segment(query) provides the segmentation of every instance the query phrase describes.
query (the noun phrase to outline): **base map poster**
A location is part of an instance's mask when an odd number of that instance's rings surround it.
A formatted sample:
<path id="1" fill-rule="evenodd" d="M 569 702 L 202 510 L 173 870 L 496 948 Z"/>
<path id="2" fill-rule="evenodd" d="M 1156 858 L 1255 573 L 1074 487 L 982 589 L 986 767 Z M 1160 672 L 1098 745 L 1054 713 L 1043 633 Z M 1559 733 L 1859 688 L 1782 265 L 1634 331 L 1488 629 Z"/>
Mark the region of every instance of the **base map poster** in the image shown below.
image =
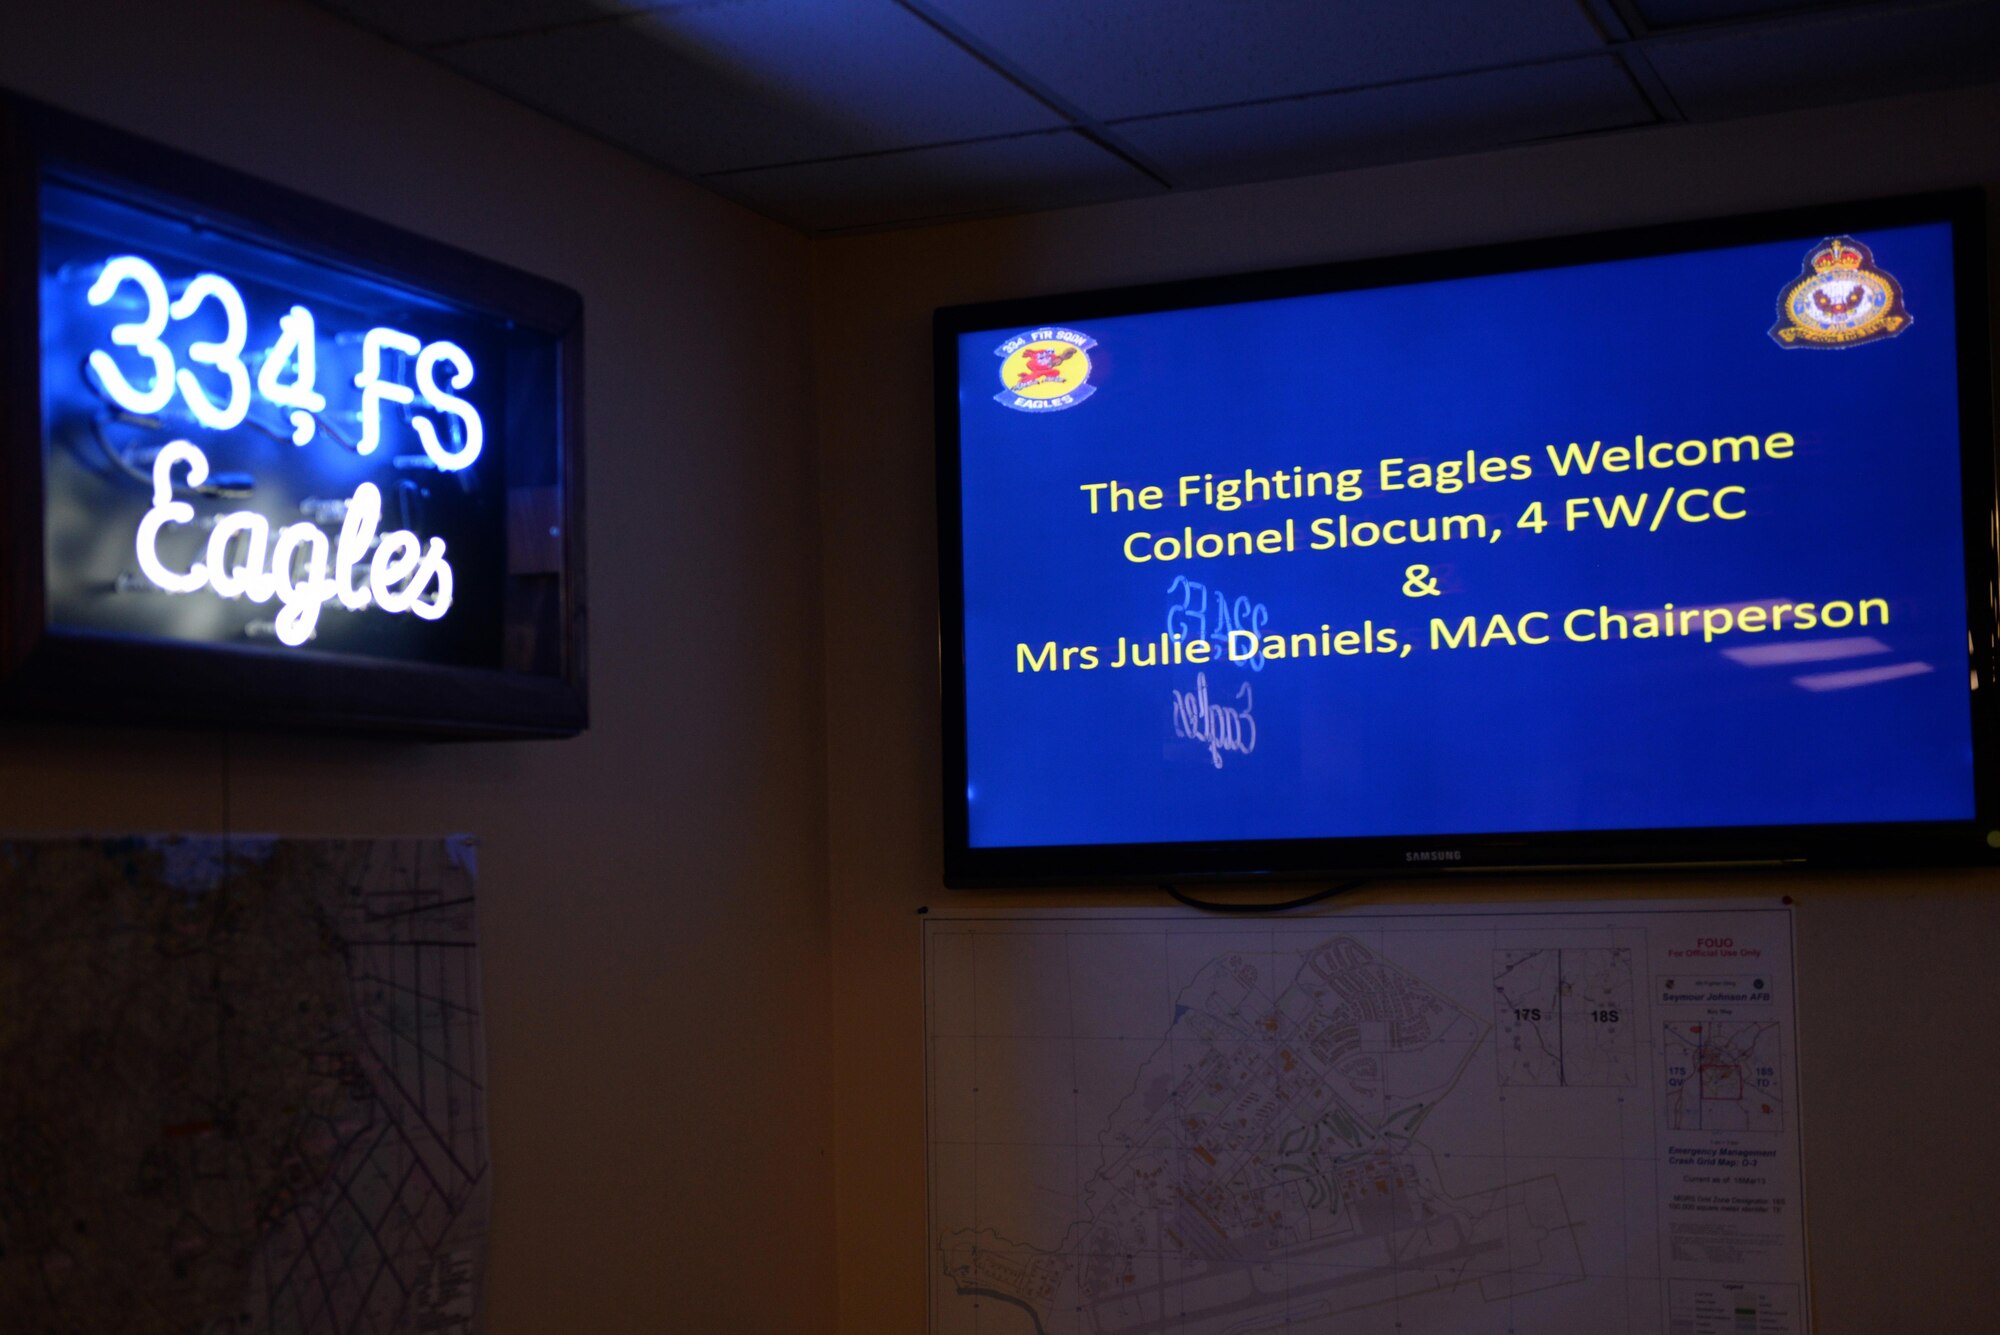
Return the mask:
<path id="1" fill-rule="evenodd" d="M 1802 1208 L 1790 909 L 1759 902 L 1366 908 L 1268 923 L 1113 910 L 935 913 L 925 920 L 932 1335 L 1803 1335 L 1810 1330 Z"/>
<path id="2" fill-rule="evenodd" d="M 0 1330 L 43 1335 L 477 1335 L 489 1191 L 472 846 L 467 840 L 319 840 L 163 837 L 0 841 Z"/>

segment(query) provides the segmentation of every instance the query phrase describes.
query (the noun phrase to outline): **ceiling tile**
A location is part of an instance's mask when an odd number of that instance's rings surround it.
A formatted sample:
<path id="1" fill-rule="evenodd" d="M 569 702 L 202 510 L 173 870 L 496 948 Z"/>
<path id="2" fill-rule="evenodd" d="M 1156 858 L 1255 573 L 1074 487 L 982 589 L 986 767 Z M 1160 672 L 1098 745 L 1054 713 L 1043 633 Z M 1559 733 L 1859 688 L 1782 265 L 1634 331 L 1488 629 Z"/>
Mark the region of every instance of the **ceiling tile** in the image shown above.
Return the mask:
<path id="1" fill-rule="evenodd" d="M 1806 10 L 1825 9 L 1867 2 L 1867 0 L 1633 0 L 1634 7 L 1647 24 L 1654 30 L 1771 16 L 1793 14 Z"/>
<path id="2" fill-rule="evenodd" d="M 1155 193 L 1163 187 L 1077 132 L 1056 132 L 709 177 L 704 183 L 768 215 L 808 230 L 825 231 L 901 223 L 987 212 L 1049 209 Z"/>
<path id="3" fill-rule="evenodd" d="M 1894 10 L 1875 9 L 1804 19 L 1794 24 L 1694 37 L 1656 39 L 1645 44 L 1646 55 L 1689 119 L 1709 120 L 1944 88 L 1991 80 L 2000 46 L 2000 4 Z"/>
<path id="4" fill-rule="evenodd" d="M 596 20 L 646 7 L 643 0 L 314 0 L 323 7 L 343 15 L 368 28 L 409 45 L 426 45 L 457 39 Z"/>
<path id="5" fill-rule="evenodd" d="M 1602 44 L 1575 0 L 1517 0 L 1504 4 L 1440 0 L 1151 0 L 1147 3 L 1062 3 L 1052 0 L 910 0 L 942 14 L 1019 69 L 1098 119 L 1114 119 L 1264 100 L 1602 50 Z"/>
<path id="6" fill-rule="evenodd" d="M 1655 118 L 1631 82 L 1610 58 L 1593 58 L 1430 80 L 1390 87 L 1117 123 L 1113 130 L 1179 185 L 1206 186 L 1333 171 L 1375 163 L 1448 155 L 1517 142 L 1647 123 Z"/>
<path id="7" fill-rule="evenodd" d="M 884 0 L 738 0 L 725 4 L 695 4 L 604 23 L 446 47 L 439 56 L 463 72 L 671 167 L 697 174 L 1018 133 L 1059 126 L 1062 119 L 902 9 Z"/>

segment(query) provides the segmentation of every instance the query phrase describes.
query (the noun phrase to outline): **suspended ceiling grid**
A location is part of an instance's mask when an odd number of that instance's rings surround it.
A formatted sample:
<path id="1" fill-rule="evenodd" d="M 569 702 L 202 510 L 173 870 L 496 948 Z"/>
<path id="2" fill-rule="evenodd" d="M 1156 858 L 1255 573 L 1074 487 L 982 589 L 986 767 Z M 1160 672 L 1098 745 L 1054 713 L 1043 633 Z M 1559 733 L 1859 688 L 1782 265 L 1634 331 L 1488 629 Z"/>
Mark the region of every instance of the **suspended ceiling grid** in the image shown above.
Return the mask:
<path id="1" fill-rule="evenodd" d="M 588 0 L 316 0 L 384 36 L 784 223 L 817 235 L 1106 201 L 1690 121 L 1707 121 L 1991 81 L 2000 70 L 2000 4 L 1992 0 L 1181 0 L 689 0 L 649 5 Z"/>

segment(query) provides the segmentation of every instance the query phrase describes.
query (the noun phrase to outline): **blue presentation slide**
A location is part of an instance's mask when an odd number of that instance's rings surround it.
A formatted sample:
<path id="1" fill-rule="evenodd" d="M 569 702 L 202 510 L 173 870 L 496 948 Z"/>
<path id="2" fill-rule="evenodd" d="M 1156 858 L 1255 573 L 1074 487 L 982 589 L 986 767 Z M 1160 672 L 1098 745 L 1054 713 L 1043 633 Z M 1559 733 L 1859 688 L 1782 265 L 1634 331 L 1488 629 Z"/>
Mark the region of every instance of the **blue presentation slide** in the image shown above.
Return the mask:
<path id="1" fill-rule="evenodd" d="M 1951 228 L 1928 224 L 1410 285 L 1066 322 L 980 331 L 959 337 L 966 720 L 971 845 L 988 847 L 1958 820 L 1974 814 Z"/>

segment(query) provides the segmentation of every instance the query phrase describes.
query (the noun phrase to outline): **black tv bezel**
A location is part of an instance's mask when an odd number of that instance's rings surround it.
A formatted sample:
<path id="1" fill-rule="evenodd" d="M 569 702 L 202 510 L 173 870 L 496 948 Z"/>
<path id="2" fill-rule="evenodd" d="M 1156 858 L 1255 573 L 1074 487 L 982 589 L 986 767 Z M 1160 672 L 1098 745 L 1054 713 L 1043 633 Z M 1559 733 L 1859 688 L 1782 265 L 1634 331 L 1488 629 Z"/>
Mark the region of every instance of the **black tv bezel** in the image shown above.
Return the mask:
<path id="1" fill-rule="evenodd" d="M 1996 496 L 1985 199 L 1982 191 L 1968 188 L 1414 254 L 941 308 L 933 319 L 940 611 L 940 677 L 943 729 L 943 880 L 953 887 L 1368 876 L 1415 873 L 1719 866 L 1955 866 L 2000 864 L 2000 786 L 1994 774 L 2000 707 L 1994 699 L 2000 642 L 2000 494 Z M 1396 836 L 1344 836 L 1267 840 L 974 847 L 969 836 L 958 340 L 961 333 L 1085 324 L 1092 319 L 1553 268 L 1810 236 L 1826 236 L 1924 222 L 1952 225 L 1957 330 L 1963 542 L 1967 595 L 1975 810 L 1970 820 Z"/>
<path id="2" fill-rule="evenodd" d="M 139 137 L 11 94 L 0 94 L 0 525 L 0 717 L 322 732 L 351 731 L 429 738 L 525 738 L 574 736 L 588 725 L 581 393 L 582 301 L 570 288 Z M 548 335 L 555 345 L 562 556 L 559 673 L 541 674 L 80 632 L 50 625 L 46 601 L 44 521 L 45 499 L 40 287 L 40 190 L 45 179 L 199 222 L 221 233 L 446 300 L 462 309 Z"/>

